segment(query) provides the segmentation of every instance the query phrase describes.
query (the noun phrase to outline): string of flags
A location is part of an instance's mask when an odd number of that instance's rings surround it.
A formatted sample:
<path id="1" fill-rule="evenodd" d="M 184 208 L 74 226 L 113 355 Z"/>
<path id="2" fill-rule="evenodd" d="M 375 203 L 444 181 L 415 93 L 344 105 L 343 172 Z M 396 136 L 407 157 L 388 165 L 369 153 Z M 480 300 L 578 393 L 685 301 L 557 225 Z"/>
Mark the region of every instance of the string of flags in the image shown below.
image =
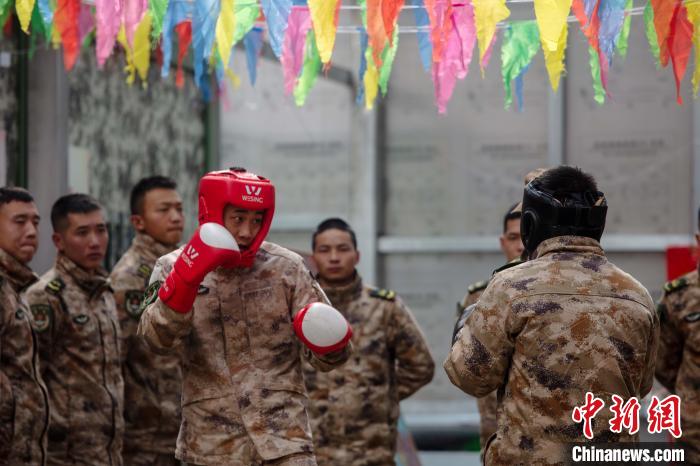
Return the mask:
<path id="1" fill-rule="evenodd" d="M 371 110 L 380 92 L 385 97 L 399 43 L 399 31 L 417 34 L 422 68 L 432 77 L 437 112 L 445 113 L 457 82 L 467 76 L 472 59 L 476 54 L 482 76 L 492 57 L 495 42 L 501 37 L 501 68 L 507 109 L 515 99 L 518 110 L 523 110 L 523 80 L 535 55 L 542 50 L 550 85 L 556 92 L 565 69 L 565 53 L 570 22 L 577 23 L 588 44 L 589 60 L 595 101 L 601 104 L 609 97 L 608 76 L 615 56 L 626 57 L 632 15 L 642 15 L 651 54 L 659 67 L 672 67 L 678 103 L 682 103 L 680 88 L 694 45 L 696 63 L 692 78 L 694 95 L 700 86 L 700 0 L 649 0 L 644 7 L 634 8 L 633 0 L 413 0 L 360 0 L 353 5 L 342 5 L 339 0 L 0 0 L 0 22 L 6 26 L 14 13 L 23 31 L 31 36 L 32 44 L 40 37 L 57 48 L 62 47 L 65 69 L 72 70 L 82 47 L 93 46 L 100 69 L 118 47 L 124 50 L 126 81 L 133 84 L 138 76 L 145 87 L 152 60 L 160 66 L 161 78 L 168 78 L 173 60 L 176 64 L 175 83 L 181 88 L 184 84 L 183 62 L 191 54 L 195 83 L 205 98 L 240 80 L 231 70 L 232 48 L 241 41 L 245 50 L 249 79 L 254 85 L 257 75 L 257 63 L 266 39 L 281 65 L 285 93 L 302 107 L 319 74 L 330 68 L 337 33 L 356 32 L 360 40 L 361 54 L 358 75 L 357 102 Z M 509 3 L 534 3 L 535 20 L 509 21 Z M 362 26 L 339 26 L 339 10 L 359 10 Z M 397 21 L 402 10 L 412 10 L 415 25 L 400 28 Z"/>

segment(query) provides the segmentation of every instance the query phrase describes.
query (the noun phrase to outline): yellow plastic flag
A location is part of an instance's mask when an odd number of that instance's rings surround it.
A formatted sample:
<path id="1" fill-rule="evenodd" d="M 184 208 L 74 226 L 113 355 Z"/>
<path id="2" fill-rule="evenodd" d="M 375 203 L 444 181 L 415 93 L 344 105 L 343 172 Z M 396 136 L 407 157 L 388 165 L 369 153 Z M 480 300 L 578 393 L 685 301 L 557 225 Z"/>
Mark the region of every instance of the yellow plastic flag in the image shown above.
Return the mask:
<path id="1" fill-rule="evenodd" d="M 377 69 L 373 62 L 368 61 L 366 70 L 363 79 L 365 90 L 365 106 L 367 110 L 371 110 L 378 93 L 378 84 L 379 74 Z"/>
<path id="2" fill-rule="evenodd" d="M 544 51 L 557 52 L 562 29 L 566 27 L 567 23 L 567 19 L 571 8 L 572 0 L 534 0 L 535 13 L 541 41 Z"/>
<path id="3" fill-rule="evenodd" d="M 334 46 L 336 32 L 338 8 L 341 0 L 308 0 L 308 4 L 311 16 L 313 29 L 315 34 L 317 46 L 322 63 L 326 64 L 330 62 Z"/>
<path id="4" fill-rule="evenodd" d="M 229 66 L 228 65 L 231 51 L 234 44 L 235 20 L 235 0 L 222 0 L 220 14 L 216 24 L 216 42 L 219 54 L 225 67 Z"/>
<path id="5" fill-rule="evenodd" d="M 473 0 L 473 4 L 476 28 L 480 54 L 480 62 L 483 62 L 484 57 L 492 41 L 496 28 L 497 23 L 504 20 L 509 17 L 511 11 L 507 8 L 505 0 Z"/>
<path id="6" fill-rule="evenodd" d="M 17 15 L 22 29 L 25 33 L 29 34 L 29 27 L 31 19 L 33 8 L 34 10 L 35 0 L 16 0 L 15 6 Z"/>
<path id="7" fill-rule="evenodd" d="M 130 85 L 134 83 L 135 77 L 135 72 L 136 70 L 134 64 L 133 51 L 129 45 L 126 35 L 125 27 L 122 25 L 119 32 L 117 36 L 117 40 L 125 50 L 126 65 L 124 70 L 127 75 L 126 82 Z"/>
<path id="8" fill-rule="evenodd" d="M 697 95 L 700 84 L 700 30 L 699 32 L 700 24 L 700 2 L 687 2 L 686 5 L 688 20 L 694 25 L 692 38 L 695 50 L 695 65 L 692 80 L 694 95 Z"/>
<path id="9" fill-rule="evenodd" d="M 546 68 L 549 76 L 551 86 L 555 93 L 557 92 L 561 75 L 564 70 L 564 59 L 568 33 L 568 27 L 564 27 L 562 30 L 555 50 L 551 51 L 547 47 L 543 47 Z"/>
<path id="10" fill-rule="evenodd" d="M 150 34 L 152 23 L 152 17 L 150 12 L 146 11 L 134 34 L 133 45 L 133 64 L 143 84 L 146 88 L 150 61 Z"/>
<path id="11" fill-rule="evenodd" d="M 241 81 L 240 77 L 232 70 L 228 68 L 225 67 L 224 71 L 226 76 L 227 76 L 234 90 L 236 90 L 240 87 Z"/>

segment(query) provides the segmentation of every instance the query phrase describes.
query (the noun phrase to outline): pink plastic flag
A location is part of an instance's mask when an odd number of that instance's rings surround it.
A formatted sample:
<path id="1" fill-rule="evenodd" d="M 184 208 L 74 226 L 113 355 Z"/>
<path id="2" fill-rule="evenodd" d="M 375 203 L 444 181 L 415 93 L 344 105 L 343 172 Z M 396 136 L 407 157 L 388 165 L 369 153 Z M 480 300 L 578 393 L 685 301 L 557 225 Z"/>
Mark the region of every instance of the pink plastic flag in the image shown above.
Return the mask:
<path id="1" fill-rule="evenodd" d="M 134 37 L 137 28 L 141 22 L 145 13 L 148 9 L 148 5 L 147 0 L 123 0 L 124 4 L 123 11 L 123 23 L 125 27 L 126 37 L 130 46 L 133 47 Z"/>
<path id="2" fill-rule="evenodd" d="M 285 94 L 290 95 L 294 89 L 295 84 L 301 70 L 303 64 L 306 39 L 308 32 L 311 27 L 311 20 L 309 7 L 300 5 L 294 5 L 291 10 L 284 38 L 282 54 L 280 58 L 283 70 Z"/>
<path id="3" fill-rule="evenodd" d="M 457 79 L 463 79 L 467 76 L 476 40 L 476 31 L 473 8 L 471 3 L 454 3 L 452 7 L 451 17 L 447 20 L 451 22 L 450 33 L 443 47 L 443 54 L 441 60 L 433 64 L 433 80 L 435 92 L 435 97 L 439 113 L 444 114 L 448 103 L 452 95 Z"/>
<path id="4" fill-rule="evenodd" d="M 95 0 L 96 18 L 96 54 L 98 67 L 102 67 L 107 59 L 112 53 L 121 24 L 122 12 L 122 0 Z"/>

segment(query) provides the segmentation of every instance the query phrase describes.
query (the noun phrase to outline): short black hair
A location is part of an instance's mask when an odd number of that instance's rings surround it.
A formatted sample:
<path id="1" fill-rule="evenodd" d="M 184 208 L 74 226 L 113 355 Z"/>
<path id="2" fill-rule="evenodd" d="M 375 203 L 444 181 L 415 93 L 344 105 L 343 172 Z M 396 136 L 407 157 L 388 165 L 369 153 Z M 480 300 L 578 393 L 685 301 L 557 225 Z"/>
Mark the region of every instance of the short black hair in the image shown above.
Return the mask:
<path id="1" fill-rule="evenodd" d="M 513 210 L 520 204 L 519 202 L 512 205 L 508 210 L 505 215 L 503 219 L 503 233 L 505 234 L 507 230 L 507 225 L 509 221 L 516 219 L 520 219 L 523 213 L 519 210 L 515 211 Z"/>
<path id="2" fill-rule="evenodd" d="M 357 245 L 356 234 L 347 222 L 340 218 L 334 217 L 336 218 L 329 218 L 322 221 L 317 227 L 312 237 L 312 251 L 315 251 L 316 239 L 317 236 L 325 231 L 332 229 L 337 229 L 349 233 L 354 248 L 357 249 Z"/>
<path id="3" fill-rule="evenodd" d="M 130 196 L 130 209 L 132 215 L 139 215 L 143 213 L 143 202 L 146 195 L 149 191 L 156 189 L 170 189 L 175 190 L 177 187 L 177 183 L 172 179 L 168 177 L 158 175 L 143 178 L 132 188 Z"/>
<path id="4" fill-rule="evenodd" d="M 34 202 L 34 198 L 26 189 L 19 187 L 9 187 L 0 187 L 0 206 L 7 204 L 14 201 L 28 203 Z"/>
<path id="5" fill-rule="evenodd" d="M 55 232 L 64 230 L 66 228 L 68 215 L 72 213 L 90 213 L 103 208 L 91 195 L 80 193 L 73 193 L 61 197 L 53 204 L 51 212 L 51 221 L 53 229 Z"/>
<path id="6" fill-rule="evenodd" d="M 593 176 L 582 171 L 580 168 L 576 167 L 562 165 L 548 170 L 532 181 L 541 189 L 549 193 L 554 197 L 563 203 L 570 197 L 569 194 L 590 192 L 594 193 L 598 192 L 597 184 Z"/>

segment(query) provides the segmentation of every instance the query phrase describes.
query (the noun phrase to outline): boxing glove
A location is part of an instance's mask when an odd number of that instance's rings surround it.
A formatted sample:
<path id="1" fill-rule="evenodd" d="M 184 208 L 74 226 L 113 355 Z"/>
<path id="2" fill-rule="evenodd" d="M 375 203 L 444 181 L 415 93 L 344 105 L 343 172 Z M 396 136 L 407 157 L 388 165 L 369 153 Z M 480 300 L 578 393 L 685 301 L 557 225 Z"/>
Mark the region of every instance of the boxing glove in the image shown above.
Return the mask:
<path id="1" fill-rule="evenodd" d="M 348 343 L 352 335 L 352 328 L 342 314 L 334 308 L 324 303 L 316 302 L 308 305 L 298 312 L 294 319 L 293 326 L 296 335 L 304 344 L 316 354 L 323 355 L 343 349 Z"/>
<path id="2" fill-rule="evenodd" d="M 162 302 L 175 311 L 182 313 L 186 313 L 190 311 L 196 297 L 199 285 L 207 274 L 222 265 L 235 266 L 240 259 L 240 251 L 234 238 L 226 228 L 216 223 L 206 223 L 201 225 L 184 248 L 174 264 L 172 270 L 161 287 L 158 296 Z"/>

